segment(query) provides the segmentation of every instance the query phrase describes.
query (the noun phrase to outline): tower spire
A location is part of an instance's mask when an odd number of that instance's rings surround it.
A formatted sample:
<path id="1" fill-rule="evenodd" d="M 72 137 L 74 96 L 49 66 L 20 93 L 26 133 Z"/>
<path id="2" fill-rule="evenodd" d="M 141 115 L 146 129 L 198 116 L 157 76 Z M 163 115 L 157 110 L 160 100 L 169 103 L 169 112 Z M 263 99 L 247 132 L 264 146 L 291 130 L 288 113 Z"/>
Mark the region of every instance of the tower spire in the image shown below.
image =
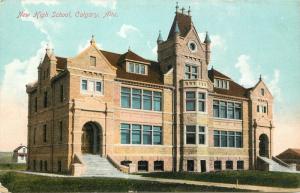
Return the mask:
<path id="1" fill-rule="evenodd" d="M 189 5 L 188 14 L 188 16 L 190 16 L 191 10 Z"/>
<path id="2" fill-rule="evenodd" d="M 159 44 L 163 42 L 163 39 L 161 34 L 161 30 L 159 30 L 159 35 L 157 40 L 157 44 Z"/>
<path id="3" fill-rule="evenodd" d="M 176 4 L 176 8 L 175 6 L 176 12 L 174 13 L 177 13 L 179 8 L 178 3 L 177 1 Z"/>
<path id="4" fill-rule="evenodd" d="M 92 37 L 90 41 L 90 43 L 91 45 L 95 45 L 96 43 L 94 36 L 93 34 Z"/>
<path id="5" fill-rule="evenodd" d="M 174 34 L 179 34 L 180 32 L 177 20 L 176 18 L 175 28 L 174 32 L 176 33 Z"/>
<path id="6" fill-rule="evenodd" d="M 206 32 L 206 36 L 204 42 L 204 43 L 209 44 L 211 43 L 211 40 L 209 36 L 207 30 Z"/>

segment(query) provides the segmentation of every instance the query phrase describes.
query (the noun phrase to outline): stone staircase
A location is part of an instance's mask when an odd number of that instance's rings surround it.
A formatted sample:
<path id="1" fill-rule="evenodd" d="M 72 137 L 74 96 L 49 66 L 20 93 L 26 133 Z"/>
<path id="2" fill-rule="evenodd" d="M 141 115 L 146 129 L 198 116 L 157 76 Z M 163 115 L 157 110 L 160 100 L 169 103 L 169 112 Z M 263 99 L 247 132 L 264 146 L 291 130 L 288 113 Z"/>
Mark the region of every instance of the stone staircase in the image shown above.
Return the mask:
<path id="1" fill-rule="evenodd" d="M 293 173 L 298 173 L 294 168 L 288 167 L 290 166 L 277 158 L 272 157 L 272 159 L 270 159 L 266 157 L 264 157 L 258 156 L 259 159 L 265 163 L 268 167 L 268 171 L 286 172 Z"/>
<path id="2" fill-rule="evenodd" d="M 100 177 L 100 176 L 105 177 L 114 177 L 127 178 L 128 176 L 127 174 L 123 173 L 113 166 L 105 157 L 101 157 L 100 155 L 84 154 L 82 156 L 82 160 L 86 169 L 85 168 L 85 172 L 80 176 L 85 177 L 91 177 L 95 176 Z"/>

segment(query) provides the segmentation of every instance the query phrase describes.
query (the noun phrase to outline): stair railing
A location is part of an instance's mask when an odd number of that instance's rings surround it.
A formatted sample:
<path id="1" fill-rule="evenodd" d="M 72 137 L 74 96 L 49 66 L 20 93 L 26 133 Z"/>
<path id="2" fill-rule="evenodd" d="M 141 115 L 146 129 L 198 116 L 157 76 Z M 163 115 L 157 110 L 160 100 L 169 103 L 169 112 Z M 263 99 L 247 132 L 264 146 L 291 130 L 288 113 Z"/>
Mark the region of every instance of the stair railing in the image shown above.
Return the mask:
<path id="1" fill-rule="evenodd" d="M 121 171 L 125 173 L 129 173 L 129 167 L 128 166 L 120 165 L 116 162 L 108 155 L 107 156 L 107 160 L 116 168 Z"/>

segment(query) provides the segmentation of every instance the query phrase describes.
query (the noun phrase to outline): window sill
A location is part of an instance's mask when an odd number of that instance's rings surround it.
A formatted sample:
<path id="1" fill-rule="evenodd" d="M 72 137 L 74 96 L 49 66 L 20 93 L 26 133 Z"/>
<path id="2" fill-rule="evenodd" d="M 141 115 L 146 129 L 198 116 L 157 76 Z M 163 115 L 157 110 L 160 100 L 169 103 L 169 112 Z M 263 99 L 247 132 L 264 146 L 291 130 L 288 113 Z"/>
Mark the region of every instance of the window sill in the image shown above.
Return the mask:
<path id="1" fill-rule="evenodd" d="M 123 146 L 127 146 L 142 147 L 161 147 L 166 145 L 160 144 L 152 144 L 154 145 L 150 144 L 119 144 L 117 145 Z"/>
<path id="2" fill-rule="evenodd" d="M 123 110 L 132 111 L 142 112 L 149 113 L 157 113 L 161 114 L 164 112 L 162 111 L 158 111 L 150 110 L 138 109 L 128 108 L 122 107 L 119 109 Z"/>
<path id="3" fill-rule="evenodd" d="M 217 148 L 215 149 L 222 148 L 230 149 L 234 150 L 239 149 L 243 149 L 243 147 L 214 147 L 216 146 L 210 148 Z"/>
<path id="4" fill-rule="evenodd" d="M 241 122 L 244 120 L 240 119 L 234 119 L 224 118 L 214 117 L 212 118 L 216 120 L 229 121 L 234 121 Z"/>
<path id="5" fill-rule="evenodd" d="M 182 113 L 187 114 L 191 113 L 198 114 L 209 114 L 205 111 L 206 112 L 198 111 L 185 111 Z"/>
<path id="6" fill-rule="evenodd" d="M 184 144 L 184 147 L 208 147 L 208 145 L 206 144 Z"/>

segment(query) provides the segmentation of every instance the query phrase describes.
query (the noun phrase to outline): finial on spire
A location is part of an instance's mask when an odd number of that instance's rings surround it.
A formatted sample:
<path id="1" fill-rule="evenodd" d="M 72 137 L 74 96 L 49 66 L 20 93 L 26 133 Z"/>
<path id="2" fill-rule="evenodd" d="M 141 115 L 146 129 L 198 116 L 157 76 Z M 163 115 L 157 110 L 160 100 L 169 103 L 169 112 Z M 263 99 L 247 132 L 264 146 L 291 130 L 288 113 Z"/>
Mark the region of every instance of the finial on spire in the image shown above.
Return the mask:
<path id="1" fill-rule="evenodd" d="M 157 44 L 164 42 L 163 41 L 163 39 L 161 34 L 161 30 L 159 30 L 159 35 L 157 40 Z"/>
<path id="2" fill-rule="evenodd" d="M 260 73 L 259 81 L 263 80 L 262 79 L 262 77 Z"/>
<path id="3" fill-rule="evenodd" d="M 47 43 L 46 46 L 46 55 L 47 53 L 50 57 L 51 51 L 51 49 L 49 43 Z"/>
<path id="4" fill-rule="evenodd" d="M 184 14 L 185 8 L 183 6 L 181 10 L 182 12 L 182 14 Z"/>
<path id="5" fill-rule="evenodd" d="M 211 70 L 214 70 L 213 64 Z"/>
<path id="6" fill-rule="evenodd" d="M 206 31 L 206 36 L 204 42 L 204 43 L 209 44 L 211 43 L 210 36 L 209 38 L 208 31 Z"/>
<path id="7" fill-rule="evenodd" d="M 178 3 L 179 2 L 176 2 L 176 6 L 175 9 L 176 7 L 176 12 L 174 13 L 177 13 L 179 8 Z"/>
<path id="8" fill-rule="evenodd" d="M 96 43 L 95 40 L 94 35 L 92 35 L 92 37 L 90 41 L 90 44 L 93 45 Z"/>
<path id="9" fill-rule="evenodd" d="M 190 16 L 191 10 L 189 5 L 188 14 L 188 16 Z"/>
<path id="10" fill-rule="evenodd" d="M 176 19 L 175 28 L 174 32 L 177 34 L 178 33 L 179 35 L 180 32 L 177 20 Z"/>
<path id="11" fill-rule="evenodd" d="M 129 44 L 128 51 L 131 51 L 131 48 Z"/>

